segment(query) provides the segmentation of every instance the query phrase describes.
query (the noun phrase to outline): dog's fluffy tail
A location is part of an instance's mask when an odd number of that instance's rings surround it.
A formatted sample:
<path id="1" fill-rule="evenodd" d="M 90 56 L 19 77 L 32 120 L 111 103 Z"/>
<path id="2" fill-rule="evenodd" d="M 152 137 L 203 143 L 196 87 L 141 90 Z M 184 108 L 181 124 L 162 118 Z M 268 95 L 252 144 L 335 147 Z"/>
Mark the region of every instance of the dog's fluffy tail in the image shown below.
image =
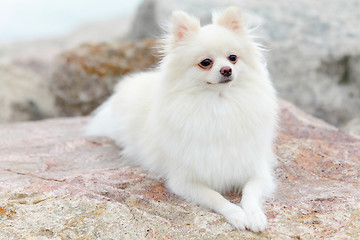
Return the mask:
<path id="1" fill-rule="evenodd" d="M 112 111 L 111 106 L 111 98 L 110 98 L 105 102 L 93 112 L 91 118 L 87 124 L 85 128 L 85 135 L 90 136 L 105 136 L 114 139 L 116 135 L 116 129 L 115 118 Z"/>

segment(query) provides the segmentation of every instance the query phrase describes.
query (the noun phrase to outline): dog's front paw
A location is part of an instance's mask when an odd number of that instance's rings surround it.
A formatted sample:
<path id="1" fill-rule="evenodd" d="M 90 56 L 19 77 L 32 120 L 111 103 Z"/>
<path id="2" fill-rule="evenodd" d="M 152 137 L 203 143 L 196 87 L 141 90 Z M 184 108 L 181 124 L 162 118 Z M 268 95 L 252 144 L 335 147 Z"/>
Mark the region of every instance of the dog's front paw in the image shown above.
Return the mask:
<path id="1" fill-rule="evenodd" d="M 226 220 L 236 228 L 240 230 L 245 230 L 245 229 L 248 224 L 247 217 L 245 213 L 242 208 L 234 204 L 230 204 L 232 205 L 228 205 L 222 212 Z"/>
<path id="2" fill-rule="evenodd" d="M 254 209 L 244 209 L 244 211 L 247 216 L 248 223 L 246 226 L 248 229 L 254 232 L 261 232 L 265 230 L 267 226 L 267 220 L 266 216 L 262 210 L 260 209 L 262 208 L 258 208 Z"/>

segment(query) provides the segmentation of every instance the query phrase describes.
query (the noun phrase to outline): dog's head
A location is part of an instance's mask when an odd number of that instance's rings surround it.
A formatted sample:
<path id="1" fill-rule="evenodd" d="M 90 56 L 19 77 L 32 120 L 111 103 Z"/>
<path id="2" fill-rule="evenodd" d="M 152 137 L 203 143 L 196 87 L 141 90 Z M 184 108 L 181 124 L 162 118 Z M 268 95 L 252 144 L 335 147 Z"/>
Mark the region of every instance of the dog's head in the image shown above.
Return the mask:
<path id="1" fill-rule="evenodd" d="M 259 61 L 259 52 L 255 44 L 253 43 L 243 22 L 240 10 L 235 7 L 230 7 L 219 15 L 214 15 L 212 24 L 201 27 L 198 19 L 192 17 L 181 11 L 174 12 L 172 16 L 172 23 L 167 41 L 164 55 L 167 60 L 167 67 L 176 72 L 177 76 L 181 76 L 182 82 L 186 81 L 190 87 L 197 86 L 205 86 L 208 88 L 217 88 L 224 86 L 228 86 L 238 81 L 256 67 Z"/>

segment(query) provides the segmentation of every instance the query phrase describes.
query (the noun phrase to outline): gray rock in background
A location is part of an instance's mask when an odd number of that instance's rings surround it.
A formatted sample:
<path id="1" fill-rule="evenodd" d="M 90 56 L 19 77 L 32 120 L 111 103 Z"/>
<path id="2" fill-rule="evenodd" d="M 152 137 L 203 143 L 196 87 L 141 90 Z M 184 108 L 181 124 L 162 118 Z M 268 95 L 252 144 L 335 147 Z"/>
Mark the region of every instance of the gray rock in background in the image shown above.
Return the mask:
<path id="1" fill-rule="evenodd" d="M 161 32 L 161 28 L 156 17 L 159 16 L 156 12 L 157 4 L 155 0 L 151 0 L 147 1 L 144 1 L 139 7 L 137 11 L 135 18 L 137 20 L 133 21 L 133 22 L 131 30 L 129 33 L 130 37 L 130 39 L 135 40 L 137 40 L 152 37 L 152 38 L 157 36 Z"/>
<path id="2" fill-rule="evenodd" d="M 360 136 L 360 117 L 352 119 L 348 124 L 347 122 L 347 124 L 344 128 L 344 130 L 351 134 L 356 136 L 356 135 Z"/>
<path id="3" fill-rule="evenodd" d="M 230 5 L 237 5 L 243 9 L 245 18 L 250 26 L 260 26 L 254 33 L 262 38 L 258 40 L 270 49 L 267 55 L 268 63 L 271 74 L 280 96 L 292 102 L 309 113 L 337 126 L 343 127 L 353 119 L 360 116 L 360 33 L 359 29 L 360 19 L 360 2 L 356 0 L 343 1 L 339 0 L 328 1 L 324 0 L 315 1 L 309 0 L 291 1 L 263 1 L 259 0 L 251 1 L 222 1 L 218 0 L 202 1 L 186 1 L 166 0 L 144 0 L 134 21 L 131 37 L 137 39 L 159 35 L 160 31 L 159 24 L 163 24 L 169 18 L 172 11 L 176 9 L 182 9 L 195 15 L 208 22 L 210 10 L 220 10 Z"/>
<path id="4" fill-rule="evenodd" d="M 50 92 L 48 86 L 39 75 L 36 74 L 31 71 L 21 68 L 17 68 L 13 66 L 0 65 L 0 116 L 0 122 L 11 122 L 20 120 L 36 120 L 55 116 L 55 111 L 54 98 Z"/>
<path id="5" fill-rule="evenodd" d="M 200 19 L 202 23 L 209 23 L 211 19 L 210 13 L 216 9 L 223 8 L 227 5 L 232 3 L 234 1 L 228 0 L 219 1 L 209 0 L 211 1 L 199 0 L 195 1 L 191 0 L 186 0 L 180 1 L 172 0 L 168 1 L 164 0 L 144 0 L 139 7 L 133 22 L 131 30 L 129 34 L 128 38 L 132 40 L 140 40 L 146 38 L 157 38 L 163 34 L 163 30 L 167 25 L 169 21 L 172 11 L 177 10 L 183 10 L 191 14 L 195 15 Z"/>

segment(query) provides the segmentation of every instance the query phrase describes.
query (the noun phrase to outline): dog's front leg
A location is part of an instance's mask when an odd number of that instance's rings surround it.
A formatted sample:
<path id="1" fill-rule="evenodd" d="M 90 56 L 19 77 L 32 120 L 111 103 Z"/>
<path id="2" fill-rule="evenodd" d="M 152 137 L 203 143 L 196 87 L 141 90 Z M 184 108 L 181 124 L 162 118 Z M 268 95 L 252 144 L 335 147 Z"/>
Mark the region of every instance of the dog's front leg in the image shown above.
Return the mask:
<path id="1" fill-rule="evenodd" d="M 177 179 L 170 179 L 168 182 L 168 186 L 172 192 L 194 203 L 207 207 L 224 216 L 226 220 L 238 229 L 243 230 L 248 224 L 246 215 L 241 207 L 234 204 L 225 199 L 221 194 L 213 190 L 205 185 L 200 183 L 194 182 L 185 181 Z"/>
<path id="2" fill-rule="evenodd" d="M 250 179 L 245 185 L 242 192 L 242 199 L 240 205 L 244 211 L 247 216 L 248 221 L 248 225 L 246 227 L 250 230 L 254 232 L 259 232 L 264 231 L 267 225 L 267 220 L 266 216 L 263 211 L 262 206 L 264 199 L 265 192 L 270 192 L 274 189 L 275 185 L 271 176 L 269 174 L 267 177 L 261 176 L 255 176 Z"/>

